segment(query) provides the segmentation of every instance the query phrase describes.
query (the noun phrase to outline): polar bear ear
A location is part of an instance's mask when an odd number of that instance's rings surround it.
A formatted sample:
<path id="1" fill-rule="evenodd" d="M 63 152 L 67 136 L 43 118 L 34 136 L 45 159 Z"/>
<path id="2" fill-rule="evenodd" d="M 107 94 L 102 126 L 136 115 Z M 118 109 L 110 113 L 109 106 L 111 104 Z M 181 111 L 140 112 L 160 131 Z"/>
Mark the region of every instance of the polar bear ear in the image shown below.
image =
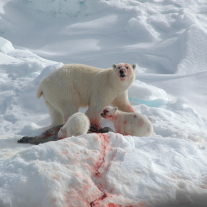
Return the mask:
<path id="1" fill-rule="evenodd" d="M 136 64 L 132 64 L 132 67 L 135 71 L 136 67 Z"/>
<path id="2" fill-rule="evenodd" d="M 117 111 L 118 109 L 118 107 L 114 107 L 114 110 Z"/>
<path id="3" fill-rule="evenodd" d="M 113 64 L 112 67 L 114 70 L 116 68 L 116 64 Z"/>

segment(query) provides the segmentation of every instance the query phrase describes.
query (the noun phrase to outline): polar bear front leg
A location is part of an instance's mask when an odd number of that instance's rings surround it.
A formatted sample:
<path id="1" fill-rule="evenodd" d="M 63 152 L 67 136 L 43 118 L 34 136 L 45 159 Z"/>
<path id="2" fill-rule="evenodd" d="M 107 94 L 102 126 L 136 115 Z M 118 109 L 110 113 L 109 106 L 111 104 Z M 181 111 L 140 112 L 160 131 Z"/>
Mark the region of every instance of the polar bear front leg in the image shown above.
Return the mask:
<path id="1" fill-rule="evenodd" d="M 101 129 L 103 128 L 99 125 L 99 123 L 101 118 L 99 114 L 101 113 L 98 113 L 96 108 L 94 105 L 94 107 L 90 105 L 87 110 L 85 114 L 87 115 L 90 121 L 90 127 L 89 132 L 97 132 Z"/>
<path id="2" fill-rule="evenodd" d="M 128 97 L 128 91 L 124 91 L 124 92 L 120 94 L 113 100 L 111 104 L 114 106 L 118 107 L 119 110 L 126 112 L 135 112 L 135 111 L 130 103 L 129 104 Z"/>
<path id="3" fill-rule="evenodd" d="M 102 109 L 110 103 L 110 101 L 108 101 L 107 97 L 103 97 L 105 96 L 105 93 L 98 92 L 94 94 L 90 101 L 90 103 L 87 110 L 85 114 L 87 115 L 90 121 L 90 127 L 89 131 L 92 132 L 98 132 L 103 128 L 100 126 L 101 114 Z"/>

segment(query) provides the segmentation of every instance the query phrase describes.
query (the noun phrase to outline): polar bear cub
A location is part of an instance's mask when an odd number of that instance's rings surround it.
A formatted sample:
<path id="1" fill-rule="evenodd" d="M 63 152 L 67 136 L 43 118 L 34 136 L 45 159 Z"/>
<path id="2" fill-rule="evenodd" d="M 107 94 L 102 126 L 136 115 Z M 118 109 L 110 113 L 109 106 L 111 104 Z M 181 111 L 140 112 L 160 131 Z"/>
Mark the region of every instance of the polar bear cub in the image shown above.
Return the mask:
<path id="1" fill-rule="evenodd" d="M 149 119 L 145 116 L 141 114 L 137 113 L 129 113 L 118 110 L 118 108 L 116 107 L 107 106 L 102 112 L 101 115 L 103 118 L 108 119 L 113 122 L 116 132 L 125 135 L 129 135 L 141 137 L 146 137 L 152 135 L 153 129 L 153 127 Z"/>
<path id="2" fill-rule="evenodd" d="M 67 121 L 63 127 L 62 126 L 58 133 L 58 138 L 64 138 L 68 137 L 81 135 L 86 134 L 87 134 L 90 124 L 90 122 L 88 118 L 84 113 L 78 112 L 74 114 L 67 120 Z"/>

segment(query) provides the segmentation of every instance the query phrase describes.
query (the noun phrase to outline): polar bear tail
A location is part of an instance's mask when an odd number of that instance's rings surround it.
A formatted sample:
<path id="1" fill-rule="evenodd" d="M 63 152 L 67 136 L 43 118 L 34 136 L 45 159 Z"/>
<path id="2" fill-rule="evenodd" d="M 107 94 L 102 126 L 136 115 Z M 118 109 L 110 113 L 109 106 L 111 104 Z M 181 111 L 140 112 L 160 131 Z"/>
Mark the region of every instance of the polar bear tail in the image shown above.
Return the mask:
<path id="1" fill-rule="evenodd" d="M 42 96 L 43 92 L 41 87 L 41 83 L 38 88 L 36 94 L 36 96 L 38 99 Z"/>

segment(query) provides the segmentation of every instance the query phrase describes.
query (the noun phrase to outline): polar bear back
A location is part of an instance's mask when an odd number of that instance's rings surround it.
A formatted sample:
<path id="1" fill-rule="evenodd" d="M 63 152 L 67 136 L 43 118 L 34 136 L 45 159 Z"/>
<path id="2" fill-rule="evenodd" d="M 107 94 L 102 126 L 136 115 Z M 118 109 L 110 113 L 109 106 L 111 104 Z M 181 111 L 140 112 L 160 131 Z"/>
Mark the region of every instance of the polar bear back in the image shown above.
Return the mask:
<path id="1" fill-rule="evenodd" d="M 65 124 L 60 130 L 58 134 L 58 137 L 61 138 L 69 137 L 73 136 L 77 136 L 85 134 L 87 134 L 90 124 L 90 122 L 88 118 L 84 113 L 78 112 L 77 112 L 70 117 Z"/>
<path id="2" fill-rule="evenodd" d="M 65 125 L 65 127 L 67 131 L 67 136 L 76 136 L 80 135 L 87 134 L 90 124 L 90 122 L 87 116 L 84 114 L 80 112 L 79 112 L 77 113 L 76 113 L 69 118 Z"/>
<path id="3" fill-rule="evenodd" d="M 42 90 L 44 92 L 44 96 L 48 101 L 53 103 L 57 103 L 56 99 L 62 100 L 62 103 L 65 99 L 66 103 L 69 97 L 74 99 L 84 107 L 89 105 L 91 96 L 95 88 L 103 88 L 107 85 L 107 81 L 110 79 L 106 76 L 110 75 L 111 70 L 105 69 L 101 69 L 85 65 L 77 64 L 68 64 L 56 70 L 48 76 L 41 81 L 40 86 L 37 92 L 38 99 L 42 94 L 41 93 Z M 70 90 L 72 87 L 73 91 Z"/>
<path id="4" fill-rule="evenodd" d="M 128 113 L 120 111 L 117 111 L 117 115 L 115 119 L 114 120 L 114 126 L 116 130 L 116 132 L 120 133 L 124 135 L 130 135 L 142 137 L 144 136 L 148 137 L 148 136 L 152 135 L 153 129 L 153 127 L 149 119 L 145 116 L 141 114 L 137 113 Z"/>

